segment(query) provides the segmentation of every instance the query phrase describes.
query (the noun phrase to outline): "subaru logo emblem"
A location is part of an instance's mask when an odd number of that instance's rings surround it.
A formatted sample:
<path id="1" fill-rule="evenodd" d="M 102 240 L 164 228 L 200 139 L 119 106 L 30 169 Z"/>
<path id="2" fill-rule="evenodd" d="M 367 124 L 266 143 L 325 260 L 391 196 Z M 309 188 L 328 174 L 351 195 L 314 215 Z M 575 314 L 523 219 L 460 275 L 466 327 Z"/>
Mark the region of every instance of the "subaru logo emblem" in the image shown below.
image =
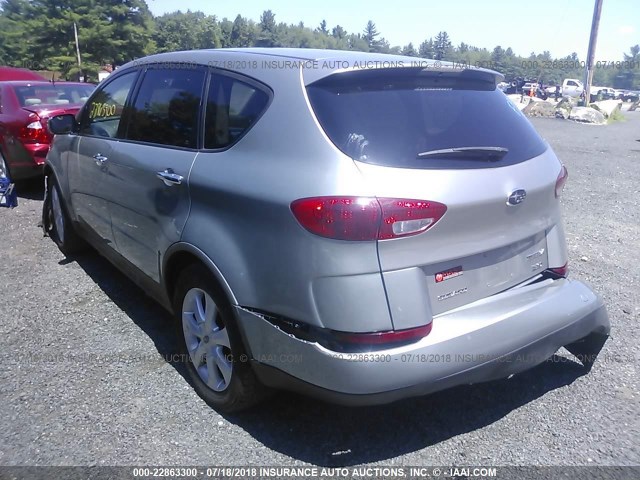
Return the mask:
<path id="1" fill-rule="evenodd" d="M 526 197 L 526 191 L 523 189 L 519 189 L 514 191 L 508 196 L 507 205 L 512 206 L 518 205 L 524 201 Z"/>

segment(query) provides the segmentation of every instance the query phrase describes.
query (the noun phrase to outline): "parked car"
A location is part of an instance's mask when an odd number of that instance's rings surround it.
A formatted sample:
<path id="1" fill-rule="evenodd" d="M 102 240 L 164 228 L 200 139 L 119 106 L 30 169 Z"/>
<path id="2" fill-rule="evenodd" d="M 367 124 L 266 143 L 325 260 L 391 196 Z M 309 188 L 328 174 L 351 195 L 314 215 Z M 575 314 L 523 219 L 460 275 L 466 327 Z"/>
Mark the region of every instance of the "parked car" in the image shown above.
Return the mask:
<path id="1" fill-rule="evenodd" d="M 65 113 L 75 113 L 95 88 L 92 84 L 66 82 L 54 83 L 39 81 L 0 81 L 0 168 L 9 172 L 12 180 L 21 180 L 42 175 L 42 170 L 52 137 L 47 128 L 48 119 L 53 116 Z"/>
<path id="2" fill-rule="evenodd" d="M 522 89 L 522 94 L 526 96 L 535 96 L 546 100 L 548 96 L 547 92 L 536 83 L 527 82 L 523 84 Z"/>
<path id="3" fill-rule="evenodd" d="M 503 76 L 485 69 L 456 69 L 432 61 L 410 68 L 412 58 L 323 49 L 209 49 L 156 55 L 122 66 L 100 85 L 77 115 L 59 115 L 48 122 L 56 134 L 45 168 L 47 183 L 42 224 L 63 253 L 70 254 L 89 242 L 174 314 L 185 370 L 199 395 L 221 411 L 239 410 L 257 402 L 271 388 L 293 389 L 327 400 L 355 405 L 385 403 L 454 386 L 505 377 L 539 364 L 563 345 L 590 367 L 608 335 L 609 321 L 602 300 L 581 282 L 567 278 L 568 257 L 561 217 L 560 198 L 568 171 L 528 121 L 496 87 Z"/>
<path id="4" fill-rule="evenodd" d="M 636 102 L 639 100 L 640 96 L 640 91 L 626 90 L 628 91 L 625 91 L 622 97 L 622 100 L 626 102 Z"/>
<path id="5" fill-rule="evenodd" d="M 625 91 L 623 90 L 617 89 L 613 92 L 615 92 L 615 94 L 614 98 L 622 100 L 624 96 Z"/>
<path id="6" fill-rule="evenodd" d="M 590 97 L 592 102 L 596 101 L 605 100 L 616 99 L 616 94 L 614 89 L 609 87 L 591 86 L 590 91 Z"/>

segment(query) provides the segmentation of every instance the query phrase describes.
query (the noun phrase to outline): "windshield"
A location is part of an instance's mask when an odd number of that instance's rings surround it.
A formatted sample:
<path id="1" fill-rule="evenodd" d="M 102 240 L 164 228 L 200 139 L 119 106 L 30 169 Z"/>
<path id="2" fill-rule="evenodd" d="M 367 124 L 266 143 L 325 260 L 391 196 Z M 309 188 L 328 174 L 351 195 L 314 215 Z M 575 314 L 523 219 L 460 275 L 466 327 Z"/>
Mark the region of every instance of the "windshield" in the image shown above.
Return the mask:
<path id="1" fill-rule="evenodd" d="M 498 167 L 518 163 L 542 154 L 547 146 L 528 121 L 502 92 L 495 87 L 495 81 L 473 77 L 471 71 L 446 74 L 403 72 L 385 72 L 371 70 L 335 74 L 308 86 L 309 99 L 318 120 L 328 136 L 337 147 L 355 160 L 387 166 L 411 168 L 477 168 Z"/>
<path id="2" fill-rule="evenodd" d="M 81 104 L 85 102 L 96 86 L 89 84 L 69 84 L 59 83 L 57 84 L 51 84 L 20 86 L 15 87 L 15 92 L 22 107 L 38 106 L 43 105 L 52 105 Z"/>

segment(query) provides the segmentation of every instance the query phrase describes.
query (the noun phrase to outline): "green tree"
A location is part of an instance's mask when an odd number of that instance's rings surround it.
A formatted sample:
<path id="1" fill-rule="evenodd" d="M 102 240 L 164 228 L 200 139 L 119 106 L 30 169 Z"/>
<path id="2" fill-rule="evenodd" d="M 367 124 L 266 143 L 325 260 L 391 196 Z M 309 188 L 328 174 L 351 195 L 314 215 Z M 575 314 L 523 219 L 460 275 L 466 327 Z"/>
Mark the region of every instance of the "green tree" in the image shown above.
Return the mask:
<path id="1" fill-rule="evenodd" d="M 277 28 L 275 19 L 275 15 L 271 10 L 267 10 L 262 13 L 258 26 L 259 30 L 258 39 L 257 37 L 256 46 L 263 47 L 273 47 L 278 45 L 277 37 Z"/>
<path id="2" fill-rule="evenodd" d="M 0 6 L 1 10 L 0 15 L 0 64 L 4 65 L 21 66 L 32 68 L 33 66 L 28 63 L 32 53 L 29 48 L 30 38 L 25 35 L 25 27 L 28 4 L 27 0 L 5 0 Z"/>
<path id="3" fill-rule="evenodd" d="M 434 44 L 435 54 L 435 59 L 440 60 L 447 58 L 451 52 L 452 48 L 452 44 L 450 40 L 449 36 L 446 31 L 440 31 L 436 36 Z"/>
<path id="4" fill-rule="evenodd" d="M 156 30 L 153 38 L 159 52 L 165 52 L 181 50 L 212 48 L 219 48 L 222 44 L 220 27 L 214 16 L 208 16 L 201 12 L 192 12 L 188 10 L 185 14 L 180 11 L 166 14 L 156 18 Z"/>
<path id="5" fill-rule="evenodd" d="M 79 72 L 76 60 L 74 33 L 74 22 L 77 27 L 82 60 L 83 74 L 87 74 L 95 80 L 100 66 L 104 64 L 120 65 L 132 59 L 152 53 L 156 48 L 152 39 L 154 25 L 153 18 L 144 0 L 32 0 L 28 1 L 4 0 L 0 17 L 0 43 L 11 58 L 13 64 L 25 64 L 59 72 L 65 77 L 74 78 Z M 16 45 L 17 33 L 22 33 L 21 45 Z"/>
<path id="6" fill-rule="evenodd" d="M 433 59 L 435 56 L 435 48 L 434 43 L 432 38 L 427 39 L 422 42 L 419 47 L 419 56 L 423 58 Z"/>
<path id="7" fill-rule="evenodd" d="M 377 29 L 373 21 L 369 20 L 363 32 L 363 36 L 362 37 L 367 44 L 369 51 L 378 51 L 380 44 L 377 38 L 380 34 Z"/>
<path id="8" fill-rule="evenodd" d="M 328 35 L 329 33 L 328 29 L 327 28 L 327 24 L 326 20 L 323 19 L 320 24 L 318 31 L 323 34 Z"/>
<path id="9" fill-rule="evenodd" d="M 419 54 L 418 53 L 411 42 L 409 44 L 404 47 L 403 47 L 401 51 L 402 55 L 411 56 L 416 56 Z"/>
<path id="10" fill-rule="evenodd" d="M 220 38 L 222 47 L 227 48 L 232 46 L 231 37 L 233 27 L 234 23 L 225 17 L 221 20 L 219 24 L 221 36 Z"/>
<path id="11" fill-rule="evenodd" d="M 348 49 L 350 50 L 367 52 L 369 49 L 369 44 L 360 34 L 353 34 L 348 35 L 347 40 Z"/>
<path id="12" fill-rule="evenodd" d="M 505 67 L 505 63 L 506 57 L 504 49 L 498 45 L 493 50 L 491 56 L 492 68 L 499 71 L 503 71 Z"/>
<path id="13" fill-rule="evenodd" d="M 339 25 L 335 25 L 337 26 L 332 29 L 332 36 L 337 39 L 342 39 L 346 38 L 347 34 L 347 33 L 344 29 L 344 28 Z"/>
<path id="14" fill-rule="evenodd" d="M 622 70 L 619 76 L 615 78 L 614 82 L 618 88 L 636 89 L 640 89 L 640 45 L 636 44 L 630 48 L 629 54 L 624 53 L 624 62 Z"/>
<path id="15" fill-rule="evenodd" d="M 249 25 L 246 19 L 244 19 L 239 13 L 233 23 L 230 38 L 230 46 L 235 47 L 247 47 L 251 46 L 251 33 Z"/>

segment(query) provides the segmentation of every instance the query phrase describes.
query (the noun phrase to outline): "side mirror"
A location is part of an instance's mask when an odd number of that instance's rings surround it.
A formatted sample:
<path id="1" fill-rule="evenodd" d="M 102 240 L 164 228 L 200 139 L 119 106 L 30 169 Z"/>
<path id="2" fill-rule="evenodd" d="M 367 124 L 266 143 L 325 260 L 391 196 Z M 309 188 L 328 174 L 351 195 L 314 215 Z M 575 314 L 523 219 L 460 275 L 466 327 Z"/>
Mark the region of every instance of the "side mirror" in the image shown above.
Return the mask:
<path id="1" fill-rule="evenodd" d="M 48 123 L 48 127 L 51 133 L 60 135 L 67 134 L 74 132 L 76 128 L 77 123 L 74 115 L 70 114 L 63 114 L 61 115 L 55 116 L 49 119 Z"/>

